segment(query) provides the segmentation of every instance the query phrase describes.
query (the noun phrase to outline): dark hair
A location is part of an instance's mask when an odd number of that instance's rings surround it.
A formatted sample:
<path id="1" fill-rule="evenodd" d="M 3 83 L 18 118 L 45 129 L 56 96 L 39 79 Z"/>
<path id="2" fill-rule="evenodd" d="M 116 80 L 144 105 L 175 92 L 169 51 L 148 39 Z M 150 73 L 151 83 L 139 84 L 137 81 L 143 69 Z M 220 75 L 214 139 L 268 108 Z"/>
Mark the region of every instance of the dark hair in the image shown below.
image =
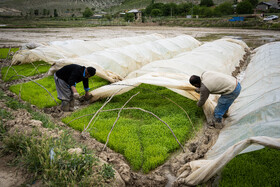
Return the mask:
<path id="1" fill-rule="evenodd" d="M 196 75 L 192 75 L 189 80 L 189 81 L 192 85 L 196 85 L 194 84 L 199 85 L 201 84 L 201 80 L 199 76 Z"/>
<path id="2" fill-rule="evenodd" d="M 88 72 L 90 76 L 94 76 L 96 72 L 96 69 L 92 67 L 87 67 L 87 72 Z"/>

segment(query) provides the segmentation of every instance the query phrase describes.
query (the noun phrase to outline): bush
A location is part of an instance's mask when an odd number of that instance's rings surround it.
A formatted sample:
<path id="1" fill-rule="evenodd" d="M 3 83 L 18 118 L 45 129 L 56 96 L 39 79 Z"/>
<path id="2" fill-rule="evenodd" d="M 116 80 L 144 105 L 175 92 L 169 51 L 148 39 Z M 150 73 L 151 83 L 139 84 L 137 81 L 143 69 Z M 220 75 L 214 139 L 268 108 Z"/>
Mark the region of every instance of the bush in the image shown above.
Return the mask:
<path id="1" fill-rule="evenodd" d="M 230 15 L 234 13 L 234 8 L 233 8 L 231 3 L 227 2 L 221 4 L 215 8 L 215 12 L 219 12 L 223 15 Z"/>
<path id="2" fill-rule="evenodd" d="M 213 0 L 201 0 L 200 5 L 201 6 L 203 6 L 210 7 L 214 5 Z"/>
<path id="3" fill-rule="evenodd" d="M 83 17 L 88 18 L 92 16 L 93 14 L 93 12 L 90 8 L 86 7 L 83 13 Z"/>
<path id="4" fill-rule="evenodd" d="M 152 18 L 153 17 L 157 17 L 162 16 L 163 13 L 162 12 L 160 9 L 153 9 L 151 13 Z"/>
<path id="5" fill-rule="evenodd" d="M 237 4 L 236 11 L 238 14 L 252 14 L 253 12 L 253 7 L 251 3 L 247 0 L 245 1 L 243 1 Z"/>
<path id="6" fill-rule="evenodd" d="M 134 13 L 126 13 L 124 17 L 124 20 L 127 22 L 133 22 L 135 19 Z"/>

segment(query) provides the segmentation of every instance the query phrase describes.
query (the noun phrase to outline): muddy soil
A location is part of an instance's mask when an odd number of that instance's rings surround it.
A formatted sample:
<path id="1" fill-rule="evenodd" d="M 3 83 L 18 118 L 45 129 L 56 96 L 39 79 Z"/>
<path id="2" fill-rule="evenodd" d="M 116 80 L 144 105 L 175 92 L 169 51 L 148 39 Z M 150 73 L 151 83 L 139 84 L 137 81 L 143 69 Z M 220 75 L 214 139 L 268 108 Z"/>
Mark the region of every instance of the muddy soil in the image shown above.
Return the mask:
<path id="1" fill-rule="evenodd" d="M 157 33 L 162 34 L 167 37 L 178 36 L 176 35 L 187 34 L 197 37 L 209 37 L 211 41 L 211 35 L 228 36 L 235 38 L 245 37 L 244 32 L 247 38 L 255 39 L 258 42 L 252 48 L 257 47 L 268 42 L 262 38 L 267 36 L 270 41 L 280 41 L 280 32 L 269 31 L 230 29 L 193 28 L 155 27 L 113 27 L 102 27 L 100 28 L 85 28 L 63 29 L 10 29 L 0 30 L 0 47 L 8 47 L 19 46 L 25 43 L 36 42 L 46 42 L 59 40 L 76 39 L 83 39 L 87 40 L 91 39 L 98 40 L 110 38 Z M 206 122 L 203 128 L 196 134 L 195 138 L 187 142 L 184 146 L 184 153 L 181 149 L 174 153 L 167 162 L 153 171 L 146 175 L 141 173 L 132 171 L 129 165 L 123 156 L 108 148 L 102 152 L 104 145 L 88 135 L 90 134 L 82 134 L 79 132 L 71 129 L 71 133 L 76 140 L 83 143 L 95 151 L 99 158 L 105 162 L 112 164 L 117 172 L 117 179 L 113 186 L 185 186 L 176 182 L 176 178 L 184 172 L 189 173 L 191 169 L 182 167 L 190 161 L 203 158 L 205 154 L 215 142 L 219 134 L 220 128 L 211 127 Z M 12 168 L 6 165 L 5 158 L 1 158 L 0 167 L 0 186 L 18 186 L 24 183 L 26 177 L 20 168 Z M 34 110 L 42 112 L 49 116 L 55 123 L 64 127 L 69 128 L 59 120 L 70 113 L 61 111 L 59 107 L 53 107 L 49 109 L 40 110 L 34 106 Z M 22 115 L 18 115 L 28 111 L 16 111 L 18 124 L 7 121 L 6 124 L 12 126 L 10 130 L 17 126 L 22 129 L 33 127 L 29 125 L 31 119 L 27 122 L 23 121 L 27 118 L 28 114 Z M 247 67 L 250 51 L 249 50 L 240 63 L 240 67 L 233 72 L 233 75 L 237 75 Z M 1 87 L 8 96 L 18 98 L 15 94 L 9 92 L 8 87 L 12 84 L 18 83 L 14 81 L 8 84 L 1 82 Z M 87 103 L 75 101 L 78 107 L 84 107 Z M 57 136 L 59 132 L 49 132 L 51 136 Z M 36 80 L 44 75 L 40 75 L 31 78 Z M 209 185 L 215 181 L 215 177 L 209 181 Z M 41 127 L 39 128 L 43 131 L 49 131 Z M 1 65 L 10 62 L 2 61 Z"/>

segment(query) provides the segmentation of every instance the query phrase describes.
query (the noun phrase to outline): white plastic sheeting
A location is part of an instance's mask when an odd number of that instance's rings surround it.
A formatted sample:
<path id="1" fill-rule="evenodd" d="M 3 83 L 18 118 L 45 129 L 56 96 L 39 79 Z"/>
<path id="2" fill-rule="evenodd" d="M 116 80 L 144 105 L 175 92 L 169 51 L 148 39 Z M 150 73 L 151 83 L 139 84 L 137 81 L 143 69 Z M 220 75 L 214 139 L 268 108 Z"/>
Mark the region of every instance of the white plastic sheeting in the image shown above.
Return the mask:
<path id="1" fill-rule="evenodd" d="M 126 92 L 143 83 L 166 87 L 184 96 L 194 100 L 198 99 L 199 95 L 194 91 L 194 87 L 190 85 L 188 81 L 190 76 L 194 74 L 198 75 L 207 70 L 218 71 L 230 75 L 239 64 L 246 52 L 244 51 L 248 48 L 245 43 L 239 40 L 229 39 L 222 39 L 204 44 L 188 52 L 182 53 L 171 59 L 165 60 L 155 61 L 144 66 L 138 70 L 132 72 L 127 76 L 125 80 L 93 90 L 91 93 L 93 96 L 92 101 L 113 95 L 116 91 L 119 94 Z M 213 96 L 210 97 L 213 99 L 209 99 L 203 109 L 208 117 L 212 111 L 215 105 Z"/>
<path id="2" fill-rule="evenodd" d="M 280 42 L 275 42 L 264 45 L 254 50 L 255 54 L 246 70 L 244 78 L 241 84 L 242 86 L 242 90 L 240 95 L 230 109 L 230 116 L 225 122 L 226 126 L 221 131 L 217 141 L 210 151 L 206 155 L 207 160 L 200 160 L 194 161 L 189 164 L 194 172 L 183 180 L 190 185 L 195 185 L 208 180 L 216 173 L 220 171 L 232 158 L 241 152 L 242 153 L 257 150 L 264 147 L 262 145 L 280 149 L 280 86 L 279 82 L 280 78 Z"/>
<path id="3" fill-rule="evenodd" d="M 80 64 L 86 66 L 90 66 L 95 67 L 97 71 L 97 75 L 110 81 L 114 82 L 121 80 L 125 77 L 131 72 L 136 70 L 149 63 L 153 61 L 163 59 L 167 59 L 171 58 L 180 53 L 191 50 L 199 46 L 200 42 L 190 36 L 186 35 L 183 35 L 172 38 L 168 38 L 160 39 L 155 41 L 151 41 L 139 44 L 130 45 L 122 47 L 114 48 L 107 49 L 95 52 L 88 55 L 84 55 L 76 58 L 66 58 L 55 61 L 58 64 L 74 64 L 72 63 Z M 105 74 L 110 77 L 104 76 Z"/>
<path id="4" fill-rule="evenodd" d="M 122 47 L 128 45 L 135 44 L 139 44 L 150 41 L 153 41 L 164 38 L 162 35 L 156 34 L 150 34 L 152 35 L 147 35 L 131 37 L 126 37 L 110 39 L 98 41 L 71 40 L 61 41 L 55 41 L 44 44 L 31 44 L 33 45 L 27 44 L 21 48 L 23 49 L 19 51 L 14 55 L 12 62 L 13 64 L 24 63 L 28 63 L 36 61 L 42 60 L 51 64 L 52 64 L 57 60 L 65 58 L 72 58 L 90 54 L 94 52 L 99 51 L 110 48 L 115 48 Z M 28 49 L 30 45 L 32 49 Z"/>

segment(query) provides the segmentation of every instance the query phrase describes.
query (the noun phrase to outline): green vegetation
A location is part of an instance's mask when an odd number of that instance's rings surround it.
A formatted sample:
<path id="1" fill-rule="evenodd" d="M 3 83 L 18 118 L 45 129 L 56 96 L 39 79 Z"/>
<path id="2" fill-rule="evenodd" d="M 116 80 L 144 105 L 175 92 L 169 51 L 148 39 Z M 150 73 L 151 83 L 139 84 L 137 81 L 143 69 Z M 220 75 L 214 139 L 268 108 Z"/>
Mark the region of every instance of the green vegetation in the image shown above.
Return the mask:
<path id="1" fill-rule="evenodd" d="M 83 17 L 88 18 L 92 16 L 93 15 L 93 11 L 89 8 L 87 6 L 83 13 Z"/>
<path id="2" fill-rule="evenodd" d="M 279 166 L 280 160 L 280 151 L 275 149 L 265 148 L 261 150 L 239 155 L 229 162 L 229 164 L 223 169 L 221 181 L 219 182 L 219 186 L 223 187 L 230 186 L 249 186 L 253 187 L 258 186 L 279 186 L 280 182 L 280 170 Z"/>
<path id="3" fill-rule="evenodd" d="M 6 129 L 3 126 L 2 120 L 10 116 L 10 114 L 1 110 L 1 120 L 0 137 L 3 144 L 3 149 L 1 149 L 1 156 L 11 154 L 15 155 L 15 159 L 13 162 L 26 168 L 29 172 L 33 174 L 32 182 L 38 179 L 44 180 L 42 181 L 49 186 L 77 186 L 75 185 L 84 186 L 102 185 L 106 182 L 103 181 L 114 178 L 114 171 L 110 165 L 106 165 L 102 167 L 98 165 L 98 159 L 94 154 L 83 145 L 77 143 L 67 130 L 63 128 L 63 133 L 57 138 L 48 137 L 35 128 L 30 134 L 26 134 L 23 132 L 7 133 Z M 0 99 L 7 99 L 5 104 L 13 109 L 18 108 L 29 108 L 29 106 L 24 105 L 11 98 L 5 96 L 1 90 L 0 95 Z M 71 153 L 67 150 L 71 148 L 76 148 L 78 147 L 82 148 L 82 154 Z M 13 105 L 9 103 L 18 103 Z M 49 127 L 52 125 L 46 125 Z"/>
<path id="4" fill-rule="evenodd" d="M 54 98 L 60 104 L 60 100 L 57 99 L 57 95 L 56 88 L 53 76 L 49 76 L 39 80 L 36 80 L 37 84 L 33 82 L 29 82 L 21 84 L 13 85 L 9 88 L 10 90 L 18 95 L 20 92 L 20 97 L 24 100 L 29 102 L 30 103 L 35 105 L 40 108 L 51 107 L 56 105 L 56 102 L 52 99 Z M 101 86 L 108 84 L 108 81 L 107 81 L 96 76 L 89 78 L 89 83 L 90 91 L 95 89 Z M 81 95 L 85 93 L 82 82 L 79 82 L 76 87 L 79 94 L 81 94 Z M 49 91 L 47 92 L 47 91 L 38 85 L 39 84 L 41 85 Z M 51 97 L 48 92 L 54 97 Z"/>
<path id="5" fill-rule="evenodd" d="M 9 66 L 3 67 L 1 71 L 2 77 L 2 78 L 4 81 L 8 81 L 15 80 L 23 78 L 23 77 L 16 75 L 22 75 L 26 77 L 35 75 L 45 73 L 49 70 L 50 66 L 50 65 L 45 62 L 41 61 L 38 61 L 30 64 L 14 65 L 10 67 Z"/>
<path id="6" fill-rule="evenodd" d="M 141 171 L 147 173 L 166 161 L 170 154 L 179 148 L 179 146 L 168 127 L 150 114 L 137 110 L 123 110 L 120 117 L 115 126 L 110 136 L 108 146 L 118 152 L 124 155 L 131 165 L 134 170 Z M 192 137 L 194 131 L 191 124 L 186 115 L 180 108 L 166 98 L 166 97 L 171 99 L 185 109 L 193 122 L 197 131 L 202 125 L 204 115 L 202 109 L 196 106 L 196 102 L 188 99 L 165 88 L 148 85 L 142 85 L 126 93 L 115 97 L 105 106 L 103 110 L 119 108 L 133 95 L 140 91 L 140 93 L 129 102 L 125 107 L 138 107 L 152 112 L 168 124 L 171 128 L 178 139 L 183 144 L 187 140 Z M 108 134 L 117 117 L 119 110 L 102 112 L 98 116 L 98 117 L 88 130 L 92 136 L 102 143 L 106 142 Z M 87 126 L 94 113 L 103 105 L 105 100 L 96 102 L 88 107 L 73 113 L 69 116 L 63 119 L 63 123 L 68 123 L 73 128 L 81 131 Z M 83 115 L 83 118 L 75 119 Z M 87 114 L 93 114 L 85 116 Z"/>
<path id="7" fill-rule="evenodd" d="M 38 112 L 32 110 L 32 107 L 29 105 L 25 105 L 12 98 L 9 97 L 4 94 L 3 91 L 0 90 L 0 98 L 1 100 L 5 100 L 7 107 L 8 107 L 14 110 L 21 109 L 25 109 L 31 114 L 32 118 L 36 120 L 40 120 L 43 124 L 43 127 L 48 128 L 54 128 L 55 126 L 50 120 L 49 118 L 42 114 Z M 2 119 L 7 119 L 4 117 L 1 119 L 1 123 L 2 123 Z M 5 113 L 7 112 L 2 112 L 4 113 L 3 116 L 5 116 Z M 11 117 L 8 118 L 11 119 Z M 8 114 L 9 116 L 9 113 Z"/>
<path id="8" fill-rule="evenodd" d="M 10 48 L 12 49 L 6 48 L 0 48 L 0 59 L 6 59 L 8 55 L 8 53 L 14 53 L 20 49 L 18 48 Z M 11 56 L 9 56 L 8 59 L 11 59 Z"/>

